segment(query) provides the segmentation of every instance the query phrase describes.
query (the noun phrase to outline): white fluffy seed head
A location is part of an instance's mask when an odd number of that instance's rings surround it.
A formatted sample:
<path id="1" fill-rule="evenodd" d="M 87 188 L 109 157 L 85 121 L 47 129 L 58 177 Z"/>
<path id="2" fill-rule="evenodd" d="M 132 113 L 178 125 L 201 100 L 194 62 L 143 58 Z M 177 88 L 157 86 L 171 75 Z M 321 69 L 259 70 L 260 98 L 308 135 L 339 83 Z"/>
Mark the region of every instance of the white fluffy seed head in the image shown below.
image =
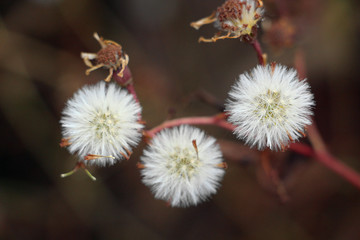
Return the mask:
<path id="1" fill-rule="evenodd" d="M 241 139 L 245 140 L 246 143 L 252 147 L 256 146 L 260 151 L 267 147 L 273 150 L 283 150 L 291 141 L 295 141 L 304 134 L 306 126 L 311 124 L 312 109 L 315 105 L 313 96 L 310 91 L 310 87 L 306 80 L 299 80 L 296 70 L 287 68 L 281 65 L 267 66 L 258 66 L 249 73 L 241 74 L 235 85 L 229 93 L 230 97 L 226 106 L 226 110 L 229 115 L 229 121 L 237 126 L 234 133 Z"/>
<path id="2" fill-rule="evenodd" d="M 86 86 L 76 92 L 72 98 L 67 103 L 62 116 L 61 121 L 63 138 L 69 139 L 70 144 L 67 149 L 72 153 L 79 156 L 80 160 L 89 165 L 98 165 L 100 166 L 111 165 L 123 158 L 122 153 L 127 155 L 131 148 L 137 145 L 141 137 L 141 130 L 143 126 L 137 122 L 141 111 L 141 107 L 126 90 L 122 90 L 118 85 L 100 82 L 95 85 Z M 91 160 L 84 161 L 84 157 L 89 154 L 104 156 L 112 156 L 110 157 L 103 157 Z"/>
<path id="3" fill-rule="evenodd" d="M 142 163 L 145 167 L 141 170 L 142 180 L 144 184 L 150 187 L 156 198 L 168 201 L 174 207 L 186 207 L 192 205 L 196 205 L 200 202 L 206 199 L 212 194 L 216 193 L 220 181 L 224 174 L 225 170 L 220 167 L 223 161 L 221 152 L 219 146 L 213 137 L 206 136 L 204 132 L 197 128 L 191 127 L 183 124 L 182 126 L 175 128 L 163 130 L 155 136 L 141 158 Z M 193 140 L 196 140 L 198 154 L 193 144 Z"/>

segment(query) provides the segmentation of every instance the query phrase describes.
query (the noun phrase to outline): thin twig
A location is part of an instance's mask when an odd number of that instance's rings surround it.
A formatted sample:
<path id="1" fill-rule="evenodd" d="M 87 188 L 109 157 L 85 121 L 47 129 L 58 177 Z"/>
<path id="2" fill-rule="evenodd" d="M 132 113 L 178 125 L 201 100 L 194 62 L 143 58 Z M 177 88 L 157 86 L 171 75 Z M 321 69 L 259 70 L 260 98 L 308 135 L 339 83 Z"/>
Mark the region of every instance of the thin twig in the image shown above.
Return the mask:
<path id="1" fill-rule="evenodd" d="M 360 189 L 360 175 L 355 171 L 331 155 L 328 150 L 325 143 L 322 138 L 320 134 L 316 124 L 313 119 L 313 124 L 309 126 L 307 131 L 309 139 L 311 143 L 314 150 L 312 154 L 315 158 L 318 161 L 351 183 L 355 186 Z M 306 70 L 305 57 L 304 53 L 300 48 L 296 53 L 294 62 L 300 78 L 303 79 L 306 77 Z"/>
<path id="2" fill-rule="evenodd" d="M 126 66 L 123 73 L 123 76 L 121 77 L 118 75 L 119 71 L 118 69 L 113 75 L 113 78 L 120 86 L 125 87 L 128 91 L 133 97 L 136 102 L 140 105 L 140 103 L 138 98 L 134 87 L 132 74 L 129 67 L 127 66 Z M 139 113 L 139 120 L 143 119 L 142 118 L 141 113 Z"/>
<path id="3" fill-rule="evenodd" d="M 259 64 L 264 65 L 265 65 L 265 61 L 263 52 L 262 51 L 261 46 L 258 40 L 256 38 L 251 44 L 256 52 L 258 58 Z"/>
<path id="4" fill-rule="evenodd" d="M 146 136 L 151 137 L 152 137 L 157 133 L 162 130 L 166 128 L 169 128 L 185 124 L 196 125 L 215 125 L 231 131 L 235 130 L 235 126 L 231 124 L 225 120 L 224 114 L 217 114 L 219 115 L 200 117 L 194 117 L 180 118 L 167 121 L 164 122 L 158 126 L 150 130 L 146 131 L 145 132 Z"/>
<path id="5" fill-rule="evenodd" d="M 352 169 L 337 159 L 332 156 L 326 151 L 315 151 L 309 146 L 305 144 L 299 143 L 292 143 L 289 148 L 293 151 L 308 157 L 312 157 L 325 166 L 342 177 L 355 186 L 360 189 L 360 175 Z M 157 133 L 166 128 L 169 128 L 185 124 L 196 125 L 213 125 L 232 131 L 234 131 L 236 127 L 230 123 L 225 120 L 224 114 L 213 115 L 215 116 L 194 117 L 180 118 L 167 121 L 150 130 L 144 132 L 147 137 L 154 137 L 156 133 Z"/>

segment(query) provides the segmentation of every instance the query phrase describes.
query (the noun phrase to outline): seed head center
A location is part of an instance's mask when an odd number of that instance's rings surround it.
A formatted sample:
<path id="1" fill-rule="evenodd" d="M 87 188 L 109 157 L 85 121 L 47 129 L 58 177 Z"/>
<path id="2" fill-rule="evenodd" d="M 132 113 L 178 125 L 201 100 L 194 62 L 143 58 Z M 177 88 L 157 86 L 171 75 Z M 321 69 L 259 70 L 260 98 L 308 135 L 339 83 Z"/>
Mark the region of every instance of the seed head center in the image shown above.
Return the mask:
<path id="1" fill-rule="evenodd" d="M 101 139 L 102 138 L 110 135 L 115 137 L 117 135 L 118 131 L 117 132 L 118 127 L 117 127 L 119 120 L 109 111 L 105 111 L 107 112 L 99 112 L 95 113 L 95 117 L 93 119 L 90 123 L 92 128 L 95 132 L 97 137 Z"/>
<path id="2" fill-rule="evenodd" d="M 173 174 L 175 174 L 180 177 L 190 179 L 196 172 L 198 168 L 201 163 L 199 160 L 197 155 L 195 149 L 184 148 L 182 149 L 178 147 L 176 147 L 174 151 L 169 157 L 169 159 L 166 165 L 167 169 Z"/>
<path id="3" fill-rule="evenodd" d="M 275 91 L 267 90 L 267 92 L 263 94 L 258 95 L 255 99 L 256 108 L 255 113 L 261 120 L 262 121 L 267 124 L 274 125 L 280 124 L 286 119 L 286 115 L 287 105 L 290 103 L 286 103 L 280 92 Z"/>
<path id="4" fill-rule="evenodd" d="M 108 45 L 105 47 L 98 51 L 96 59 L 98 64 L 103 64 L 108 67 L 115 67 L 117 66 L 122 55 L 122 50 L 120 46 L 112 45 Z"/>

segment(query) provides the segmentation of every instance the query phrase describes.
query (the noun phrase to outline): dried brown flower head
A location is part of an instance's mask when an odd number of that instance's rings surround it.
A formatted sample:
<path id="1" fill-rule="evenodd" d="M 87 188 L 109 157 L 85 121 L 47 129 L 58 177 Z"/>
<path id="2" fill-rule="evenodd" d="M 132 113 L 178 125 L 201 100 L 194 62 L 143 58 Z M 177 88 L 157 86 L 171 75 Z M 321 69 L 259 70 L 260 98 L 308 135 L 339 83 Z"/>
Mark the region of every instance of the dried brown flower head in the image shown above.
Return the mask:
<path id="1" fill-rule="evenodd" d="M 215 42 L 220 39 L 233 38 L 240 38 L 242 39 L 247 38 L 251 39 L 255 37 L 257 28 L 257 23 L 262 17 L 264 11 L 263 4 L 261 0 L 226 0 L 222 6 L 218 7 L 218 9 L 209 16 L 192 23 L 190 25 L 196 29 L 198 29 L 203 25 L 211 23 L 214 23 L 214 26 L 220 30 L 227 33 L 226 35 L 217 34 L 213 37 L 209 39 L 206 39 L 202 37 L 199 38 L 199 42 Z"/>
<path id="2" fill-rule="evenodd" d="M 85 71 L 86 75 L 90 75 L 90 72 L 102 67 L 109 69 L 109 74 L 104 81 L 109 82 L 113 76 L 113 72 L 119 70 L 117 74 L 119 77 L 123 77 L 123 73 L 127 65 L 128 65 L 129 59 L 128 55 L 123 52 L 121 45 L 113 41 L 109 40 L 105 40 L 96 33 L 94 33 L 94 38 L 100 43 L 101 49 L 96 53 L 87 53 L 81 52 L 81 58 L 83 58 L 85 64 L 90 68 Z"/>

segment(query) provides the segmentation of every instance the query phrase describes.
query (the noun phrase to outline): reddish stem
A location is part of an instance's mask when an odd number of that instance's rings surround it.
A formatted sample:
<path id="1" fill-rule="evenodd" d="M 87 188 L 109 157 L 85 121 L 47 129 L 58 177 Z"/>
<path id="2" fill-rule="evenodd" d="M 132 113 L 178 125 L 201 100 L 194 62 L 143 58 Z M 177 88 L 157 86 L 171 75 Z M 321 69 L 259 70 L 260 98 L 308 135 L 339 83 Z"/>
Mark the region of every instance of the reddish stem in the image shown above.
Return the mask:
<path id="1" fill-rule="evenodd" d="M 135 90 L 134 85 L 135 84 L 131 83 L 126 86 L 126 87 L 128 91 L 133 97 L 136 102 L 139 103 L 139 99 L 138 98 Z"/>
<path id="2" fill-rule="evenodd" d="M 332 170 L 336 173 L 341 176 L 355 186 L 360 189 L 360 175 L 355 171 L 334 157 L 329 153 L 327 151 L 321 152 L 323 151 L 316 151 L 315 154 L 316 159 L 327 167 Z"/>
<path id="3" fill-rule="evenodd" d="M 304 144 L 296 143 L 294 143 L 290 145 L 290 149 L 305 156 L 312 157 L 313 157 L 319 162 L 326 166 L 328 168 L 336 173 L 341 176 L 349 182 L 355 186 L 360 189 L 360 175 L 355 171 L 331 155 L 326 151 L 314 151 L 311 147 Z"/>
<path id="4" fill-rule="evenodd" d="M 163 122 L 162 124 L 148 131 L 146 131 L 146 135 L 150 137 L 152 137 L 157 133 L 163 129 L 181 125 L 185 124 L 198 125 L 215 125 L 231 131 L 235 130 L 235 126 L 226 121 L 223 114 L 218 114 L 218 115 L 207 117 L 195 117 L 181 118 Z"/>
<path id="5" fill-rule="evenodd" d="M 291 143 L 289 149 L 302 155 L 308 157 L 312 157 L 314 156 L 314 152 L 312 148 L 309 146 L 304 144 L 298 143 Z"/>
<path id="6" fill-rule="evenodd" d="M 254 48 L 257 54 L 258 59 L 259 63 L 259 64 L 264 65 L 265 65 L 265 61 L 263 55 L 263 54 L 260 43 L 259 42 L 256 38 L 251 44 Z"/>
<path id="7" fill-rule="evenodd" d="M 118 76 L 118 74 L 120 70 L 118 70 L 113 74 L 113 78 L 120 86 L 125 87 L 128 91 L 133 97 L 135 101 L 139 104 L 140 104 L 139 100 L 136 93 L 133 82 L 132 74 L 128 66 L 126 66 L 122 77 Z M 139 120 L 141 120 L 141 112 L 139 115 Z"/>
<path id="8" fill-rule="evenodd" d="M 309 126 L 307 131 L 308 133 L 308 137 L 313 147 L 313 155 L 317 161 L 318 161 L 336 173 L 341 176 L 355 186 L 360 189 L 360 175 L 355 171 L 331 155 L 327 149 L 326 145 L 321 136 L 314 120 L 313 119 L 313 124 Z M 295 66 L 298 72 L 300 79 L 304 79 L 306 76 L 306 71 L 305 56 L 304 52 L 300 49 L 296 53 L 294 63 L 295 61 Z M 309 152 L 309 149 L 306 151 Z"/>
<path id="9" fill-rule="evenodd" d="M 293 143 L 290 145 L 290 149 L 302 155 L 309 157 L 313 157 L 328 168 L 336 173 L 358 188 L 360 189 L 360 175 L 352 169 L 341 162 L 337 159 L 332 156 L 326 151 L 314 151 L 311 147 L 301 143 Z M 224 114 L 213 115 L 215 116 L 203 117 L 191 117 L 175 119 L 168 121 L 166 121 L 154 128 L 145 132 L 145 135 L 149 137 L 154 137 L 156 133 L 157 133 L 166 128 L 169 128 L 185 124 L 198 125 L 215 125 L 228 130 L 234 131 L 236 127 L 230 123 L 225 120 Z"/>

